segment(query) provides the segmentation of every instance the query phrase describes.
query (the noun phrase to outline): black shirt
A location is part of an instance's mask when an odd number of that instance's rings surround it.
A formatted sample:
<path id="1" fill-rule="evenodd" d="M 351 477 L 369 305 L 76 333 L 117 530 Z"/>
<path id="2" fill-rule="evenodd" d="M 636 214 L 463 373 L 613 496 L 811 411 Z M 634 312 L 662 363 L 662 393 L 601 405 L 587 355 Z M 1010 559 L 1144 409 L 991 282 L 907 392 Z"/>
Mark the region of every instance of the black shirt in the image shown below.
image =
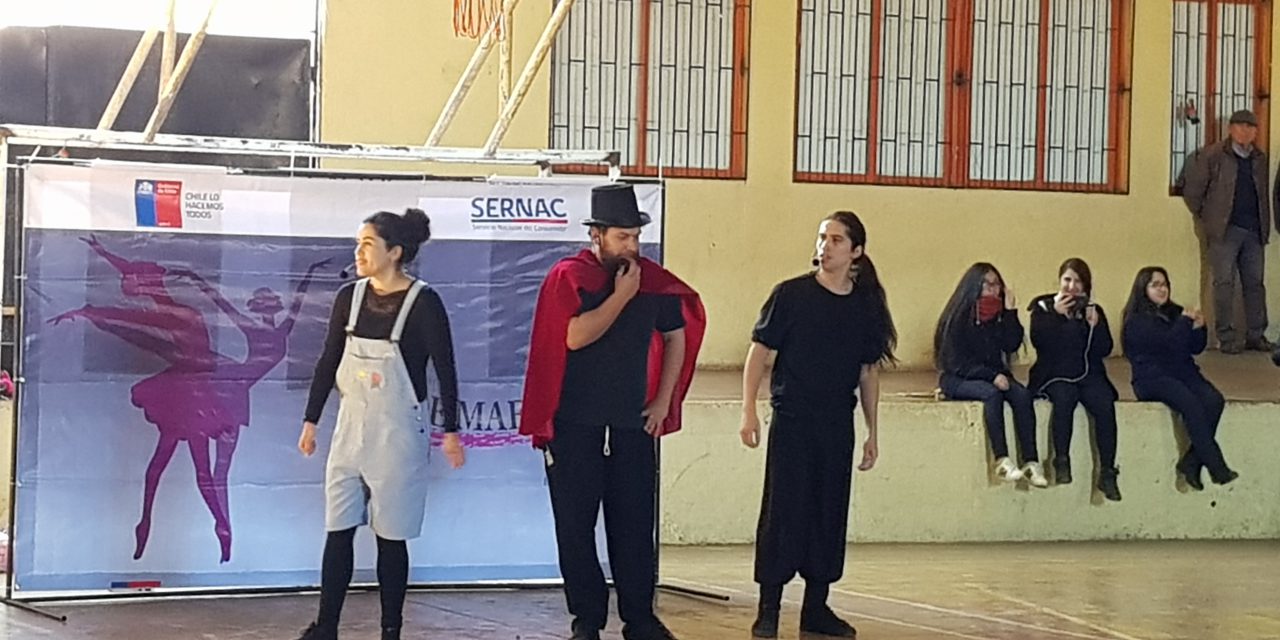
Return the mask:
<path id="1" fill-rule="evenodd" d="M 778 283 L 765 303 L 753 331 L 752 340 L 778 352 L 771 378 L 772 403 L 775 408 L 810 415 L 847 417 L 857 404 L 856 392 L 861 378 L 862 366 L 880 361 L 886 354 L 884 314 L 880 304 L 869 292 L 856 288 L 852 293 L 843 295 L 830 291 L 818 282 L 813 273 Z"/>
<path id="2" fill-rule="evenodd" d="M 654 331 L 665 333 L 683 328 L 685 324 L 679 298 L 675 296 L 639 293 L 630 300 L 610 327 L 599 339 L 582 349 L 568 351 L 561 395 L 555 421 L 569 424 L 643 429 L 643 414 L 648 386 L 648 353 Z M 613 291 L 613 282 L 603 290 L 595 293 L 579 291 L 580 305 L 578 316 L 600 307 Z"/>
<path id="3" fill-rule="evenodd" d="M 1231 154 L 1237 160 L 1237 174 L 1230 224 L 1257 233 L 1261 233 L 1261 226 L 1257 186 L 1255 181 L 1253 165 L 1254 161 L 1251 153 L 1249 157 L 1242 157 L 1233 150 Z"/>
<path id="4" fill-rule="evenodd" d="M 399 344 L 400 350 L 419 402 L 425 401 L 428 393 L 427 374 L 428 360 L 434 364 L 440 388 L 442 414 L 445 431 L 458 431 L 458 386 L 450 326 L 443 302 L 437 293 L 428 286 L 420 290 L 409 313 Z M 324 350 L 316 365 L 305 415 L 306 421 L 317 422 L 335 382 L 337 371 L 345 350 L 346 331 L 354 290 L 353 283 L 345 286 L 337 293 L 331 314 Z M 356 337 L 389 340 L 399 312 L 408 290 L 380 296 L 369 286 L 353 332 Z"/>

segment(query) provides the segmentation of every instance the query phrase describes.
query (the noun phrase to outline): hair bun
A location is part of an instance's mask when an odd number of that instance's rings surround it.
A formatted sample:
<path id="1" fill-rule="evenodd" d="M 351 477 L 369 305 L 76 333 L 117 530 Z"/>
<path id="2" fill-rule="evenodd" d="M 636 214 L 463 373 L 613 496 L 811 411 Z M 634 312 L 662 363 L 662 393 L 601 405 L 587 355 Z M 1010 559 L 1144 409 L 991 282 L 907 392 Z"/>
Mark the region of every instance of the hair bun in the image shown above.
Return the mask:
<path id="1" fill-rule="evenodd" d="M 429 216 L 423 211 L 417 208 L 407 208 L 403 216 L 404 227 L 410 240 L 417 244 L 421 244 L 427 242 L 431 236 L 431 225 Z"/>

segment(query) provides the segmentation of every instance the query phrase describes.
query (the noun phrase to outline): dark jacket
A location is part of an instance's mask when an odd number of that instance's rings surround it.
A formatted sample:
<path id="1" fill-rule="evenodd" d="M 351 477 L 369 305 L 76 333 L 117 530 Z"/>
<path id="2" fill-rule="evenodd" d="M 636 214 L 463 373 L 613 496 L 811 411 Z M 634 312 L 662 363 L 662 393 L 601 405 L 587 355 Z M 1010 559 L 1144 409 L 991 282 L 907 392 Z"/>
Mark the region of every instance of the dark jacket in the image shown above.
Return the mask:
<path id="1" fill-rule="evenodd" d="M 1008 355 L 1017 351 L 1023 342 L 1024 330 L 1018 319 L 1016 310 L 1005 309 L 996 319 L 986 323 L 979 323 L 973 320 L 952 325 L 945 339 L 947 345 L 942 364 L 943 374 L 954 375 L 967 380 L 993 381 L 1000 374 L 1013 378 L 1008 362 Z"/>
<path id="2" fill-rule="evenodd" d="M 1184 201 L 1204 230 L 1209 240 L 1221 240 L 1227 231 L 1234 207 L 1235 191 L 1238 163 L 1231 139 L 1205 146 L 1190 156 L 1179 181 Z M 1271 234 L 1273 205 L 1269 187 L 1268 162 L 1266 154 L 1254 148 L 1251 158 L 1258 200 L 1258 211 L 1262 243 L 1267 243 Z M 1274 196 L 1280 201 L 1280 191 Z M 1274 208 L 1280 212 L 1280 203 Z"/>
<path id="3" fill-rule="evenodd" d="M 1106 314 L 1101 306 L 1095 306 L 1100 319 L 1090 335 L 1090 326 L 1083 318 L 1065 317 L 1054 309 L 1055 293 L 1037 297 L 1032 303 L 1030 310 L 1030 339 L 1038 354 L 1030 372 L 1029 388 L 1037 394 L 1043 392 L 1047 382 L 1058 379 L 1071 380 L 1086 377 L 1107 379 L 1104 359 L 1112 353 L 1114 345 Z"/>
<path id="4" fill-rule="evenodd" d="M 1193 328 L 1193 320 L 1182 315 L 1182 308 L 1175 305 L 1166 305 L 1165 309 L 1158 313 L 1140 312 L 1134 313 L 1125 321 L 1122 333 L 1122 343 L 1126 357 L 1132 364 L 1132 380 L 1134 384 L 1162 377 L 1172 377 L 1183 380 L 1199 378 L 1200 370 L 1193 357 L 1203 352 L 1207 344 L 1207 327 Z"/>

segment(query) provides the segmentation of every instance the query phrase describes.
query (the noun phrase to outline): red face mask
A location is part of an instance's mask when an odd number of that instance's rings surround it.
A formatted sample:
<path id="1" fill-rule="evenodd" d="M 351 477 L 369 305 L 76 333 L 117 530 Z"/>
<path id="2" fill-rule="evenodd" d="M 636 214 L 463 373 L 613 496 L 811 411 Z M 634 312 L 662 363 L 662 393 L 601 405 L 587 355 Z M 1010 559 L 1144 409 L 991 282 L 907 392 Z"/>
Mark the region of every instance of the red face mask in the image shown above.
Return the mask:
<path id="1" fill-rule="evenodd" d="M 997 318 L 1003 309 L 1003 300 L 998 296 L 983 296 L 979 298 L 977 305 L 977 317 L 980 322 L 989 322 Z"/>

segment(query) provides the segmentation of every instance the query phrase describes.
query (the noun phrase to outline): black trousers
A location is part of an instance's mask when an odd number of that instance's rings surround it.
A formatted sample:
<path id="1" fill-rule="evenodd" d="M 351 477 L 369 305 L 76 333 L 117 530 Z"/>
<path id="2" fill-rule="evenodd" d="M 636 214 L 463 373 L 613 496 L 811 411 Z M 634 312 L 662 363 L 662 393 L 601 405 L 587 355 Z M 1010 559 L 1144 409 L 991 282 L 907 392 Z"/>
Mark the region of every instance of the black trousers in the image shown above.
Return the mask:
<path id="1" fill-rule="evenodd" d="M 554 438 L 547 447 L 547 474 L 555 524 L 560 567 L 569 611 L 584 626 L 603 629 L 608 617 L 608 588 L 599 563 L 595 541 L 595 525 L 603 503 L 609 562 L 617 594 L 620 618 L 629 625 L 646 626 L 654 620 L 653 605 L 656 573 L 655 528 L 656 439 L 639 429 L 623 429 L 592 426 L 557 424 Z"/>
<path id="2" fill-rule="evenodd" d="M 317 622 L 321 627 L 332 629 L 337 628 L 354 567 L 354 536 L 357 528 L 328 532 L 323 553 L 320 606 Z M 380 589 L 381 607 L 381 627 L 400 629 L 403 621 L 403 609 L 406 596 L 409 565 L 406 540 L 388 540 L 377 536 L 377 575 Z"/>
<path id="3" fill-rule="evenodd" d="M 843 573 L 853 467 L 854 437 L 851 410 L 842 417 L 808 418 L 777 410 L 773 415 L 769 434 L 764 489 L 756 540 L 754 578 L 760 585 L 784 585 L 798 573 L 809 583 L 828 584 L 839 580 Z"/>
<path id="4" fill-rule="evenodd" d="M 1117 423 L 1115 405 L 1117 394 L 1109 381 L 1103 376 L 1091 375 L 1076 383 L 1060 381 L 1049 384 L 1042 392 L 1049 397 L 1052 404 L 1051 429 L 1054 446 L 1054 456 L 1058 458 L 1069 458 L 1074 426 L 1074 415 L 1077 404 L 1083 405 L 1088 415 L 1093 418 L 1095 435 L 1101 468 L 1109 469 L 1115 467 L 1117 446 Z"/>
<path id="5" fill-rule="evenodd" d="M 1229 469 L 1216 439 L 1216 433 L 1225 405 L 1225 397 L 1207 380 L 1199 374 L 1183 378 L 1165 377 L 1134 382 L 1134 393 L 1140 401 L 1160 401 L 1182 416 L 1191 445 L 1182 460 L 1186 469 L 1198 474 L 1202 468 L 1207 468 L 1215 476 L 1224 475 Z"/>

